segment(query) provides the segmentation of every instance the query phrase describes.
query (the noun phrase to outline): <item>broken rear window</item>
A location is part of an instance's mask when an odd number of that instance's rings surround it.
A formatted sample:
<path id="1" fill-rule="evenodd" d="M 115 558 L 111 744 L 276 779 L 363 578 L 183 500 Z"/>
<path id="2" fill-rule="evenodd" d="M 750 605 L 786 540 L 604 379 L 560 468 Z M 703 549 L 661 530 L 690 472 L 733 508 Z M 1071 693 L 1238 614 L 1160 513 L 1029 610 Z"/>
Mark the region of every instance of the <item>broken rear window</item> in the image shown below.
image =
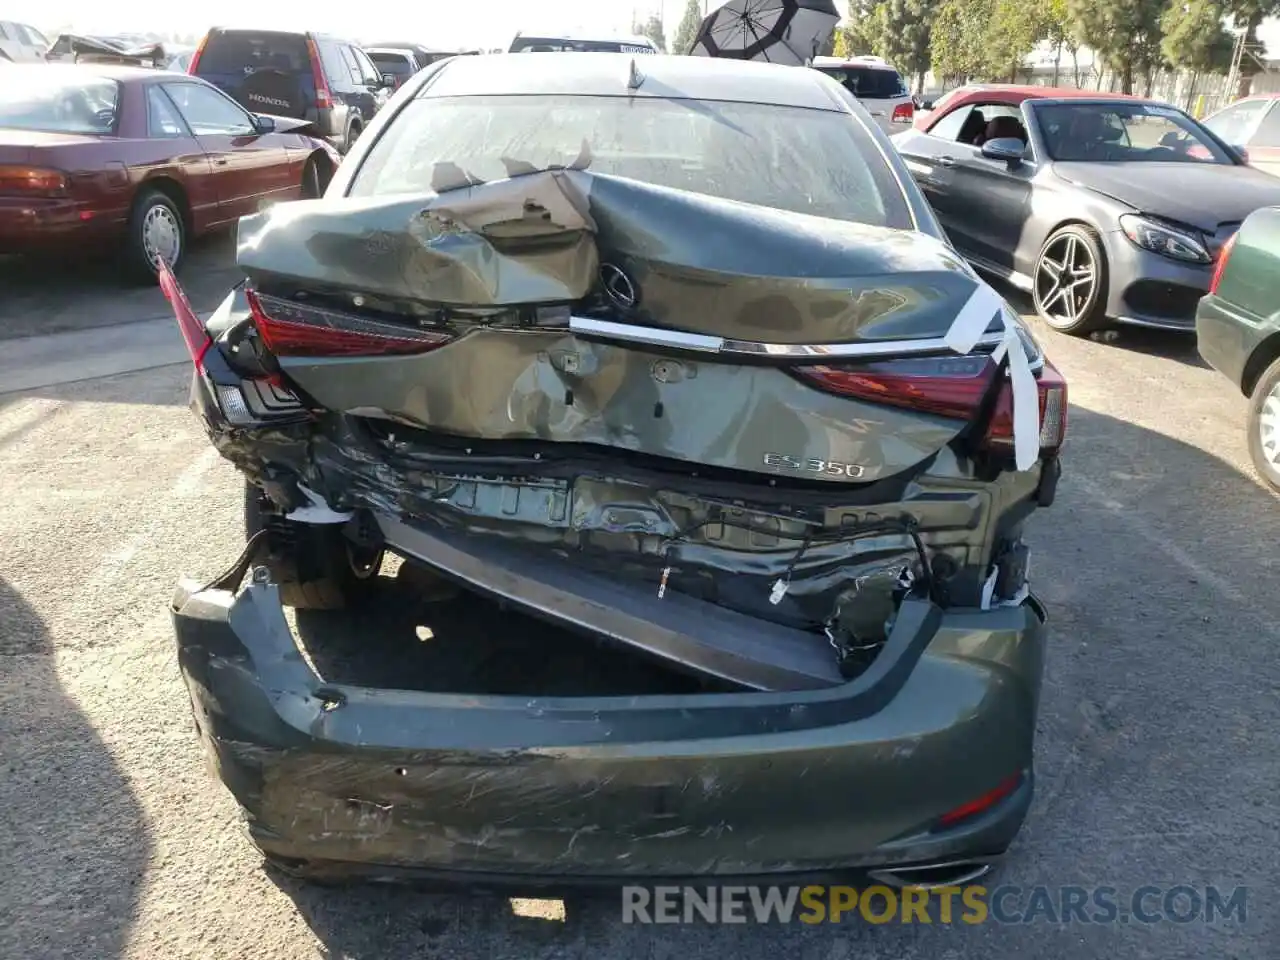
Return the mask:
<path id="1" fill-rule="evenodd" d="M 898 228 L 912 227 L 905 197 L 876 146 L 847 114 L 761 104 L 649 98 L 494 96 L 418 99 L 405 107 L 374 145 L 355 176 L 349 193 L 357 197 L 444 190 L 465 180 L 489 182 L 532 169 L 573 166 L 586 151 L 591 171 L 803 214 Z"/>

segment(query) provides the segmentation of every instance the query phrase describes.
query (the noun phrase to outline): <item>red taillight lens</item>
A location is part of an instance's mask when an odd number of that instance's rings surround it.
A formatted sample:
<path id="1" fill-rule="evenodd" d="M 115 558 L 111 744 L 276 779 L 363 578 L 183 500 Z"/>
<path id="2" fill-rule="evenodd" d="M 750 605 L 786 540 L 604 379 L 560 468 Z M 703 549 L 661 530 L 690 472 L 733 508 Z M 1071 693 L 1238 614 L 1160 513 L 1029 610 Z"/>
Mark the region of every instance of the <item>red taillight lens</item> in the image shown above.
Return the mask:
<path id="1" fill-rule="evenodd" d="M 1046 360 L 1037 378 L 1040 424 L 1040 447 L 1043 453 L 1054 452 L 1062 446 L 1066 436 L 1068 403 L 1066 382 L 1057 369 Z M 1002 384 L 982 445 L 993 449 L 1014 449 L 1012 385 L 1007 380 Z"/>
<path id="2" fill-rule="evenodd" d="M 318 357 L 404 355 L 424 353 L 446 344 L 453 336 L 443 331 L 427 330 L 343 314 L 262 295 L 252 290 L 245 291 L 257 329 L 269 351 L 277 357 Z"/>
<path id="3" fill-rule="evenodd" d="M 158 269 L 158 281 L 164 296 L 171 306 L 190 355 L 197 370 L 202 370 L 204 358 L 212 343 L 204 324 L 195 312 L 167 262 L 161 259 Z"/>
<path id="4" fill-rule="evenodd" d="M 202 38 L 197 48 L 190 61 L 187 71 L 189 75 L 196 75 L 199 62 L 204 51 L 210 35 L 207 32 Z"/>
<path id="5" fill-rule="evenodd" d="M 23 165 L 0 165 L 0 196 L 28 198 L 56 198 L 66 196 L 68 185 L 66 175 L 59 171 Z"/>
<path id="6" fill-rule="evenodd" d="M 912 123 L 914 116 L 914 104 L 911 102 L 906 102 L 895 107 L 891 116 L 891 122 L 908 124 Z"/>
<path id="7" fill-rule="evenodd" d="M 1018 773 L 1007 778 L 988 792 L 943 814 L 937 821 L 937 829 L 950 827 L 979 815 L 1015 793 L 1022 782 L 1022 774 Z"/>
<path id="8" fill-rule="evenodd" d="M 796 368 L 797 374 L 825 391 L 888 405 L 908 408 L 945 417 L 968 418 L 975 415 L 992 384 L 998 368 L 988 355 L 974 355 L 903 359 L 848 366 L 809 366 Z"/>
<path id="9" fill-rule="evenodd" d="M 1214 269 L 1212 274 L 1208 292 L 1215 295 L 1218 289 L 1229 258 L 1239 235 L 1239 231 L 1233 234 L 1220 249 Z"/>
<path id="10" fill-rule="evenodd" d="M 315 92 L 315 105 L 319 110 L 333 107 L 333 99 L 324 72 L 320 55 L 316 43 L 309 36 L 306 41 L 311 67 Z"/>

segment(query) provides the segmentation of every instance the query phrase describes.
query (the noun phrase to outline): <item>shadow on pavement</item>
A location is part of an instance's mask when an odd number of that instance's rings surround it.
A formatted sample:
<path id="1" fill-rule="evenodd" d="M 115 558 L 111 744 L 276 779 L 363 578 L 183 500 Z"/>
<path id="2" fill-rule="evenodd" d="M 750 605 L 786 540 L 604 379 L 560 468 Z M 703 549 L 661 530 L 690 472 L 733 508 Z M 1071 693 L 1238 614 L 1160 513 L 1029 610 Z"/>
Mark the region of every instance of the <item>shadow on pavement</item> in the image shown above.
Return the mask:
<path id="1" fill-rule="evenodd" d="M 60 685 L 51 639 L 40 617 L 9 584 L 0 579 L 0 810 L 0 956 L 11 958 L 114 958 L 122 956 L 135 915 L 152 846 L 142 809 L 104 743 Z"/>
<path id="2" fill-rule="evenodd" d="M 870 923 L 856 913 L 838 924 L 636 926 L 621 923 L 621 899 L 617 893 L 524 908 L 502 897 L 440 894 L 415 888 L 362 886 L 328 889 L 274 876 L 331 955 L 352 959 L 418 955 L 646 957 L 727 956 L 748 960 L 779 956 L 842 960 L 874 955 L 979 958 L 1138 956 L 1271 957 L 1276 913 L 1274 787 L 1280 780 L 1280 760 L 1273 747 L 1280 722 L 1279 602 L 1272 554 L 1280 533 L 1278 502 L 1250 476 L 1193 445 L 1075 406 L 1058 501 L 1030 522 L 1034 584 L 1050 610 L 1051 638 L 1038 732 L 1037 801 L 1007 860 L 987 882 L 988 899 L 1005 886 L 1003 921 L 941 923 L 939 902 L 930 904 L 931 923 Z M 1198 890 L 1248 888 L 1247 917 L 1131 923 L 1134 898 L 1145 884 L 1167 891 L 1180 883 Z M 1111 886 L 1120 911 L 1110 917 L 1090 906 L 1085 923 L 1065 915 L 1069 887 L 1094 891 Z M 1026 923 L 1036 886 L 1045 887 L 1049 911 Z M 1140 903 L 1164 910 L 1162 894 Z"/>
<path id="3" fill-rule="evenodd" d="M 110 258 L 66 261 L 17 257 L 0 257 L 0 340 L 58 332 L 91 329 L 169 316 L 164 298 L 156 284 L 140 284 L 125 276 Z M 213 311 L 240 276 L 234 264 L 234 239 L 230 233 L 219 233 L 193 243 L 179 276 L 197 312 Z"/>

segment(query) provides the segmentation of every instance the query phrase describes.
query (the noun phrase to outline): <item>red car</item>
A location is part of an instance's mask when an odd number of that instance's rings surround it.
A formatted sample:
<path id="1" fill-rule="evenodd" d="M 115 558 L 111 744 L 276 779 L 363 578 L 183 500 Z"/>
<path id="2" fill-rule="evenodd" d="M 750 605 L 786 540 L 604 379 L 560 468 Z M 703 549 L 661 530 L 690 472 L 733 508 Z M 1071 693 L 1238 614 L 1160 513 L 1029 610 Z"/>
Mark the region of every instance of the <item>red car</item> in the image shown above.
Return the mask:
<path id="1" fill-rule="evenodd" d="M 157 255 L 177 266 L 191 238 L 228 225 L 268 203 L 321 195 L 341 158 L 330 146 L 298 131 L 301 121 L 251 114 L 213 86 L 197 78 L 172 72 L 122 66 L 41 64 L 8 66 L 0 90 L 0 255 L 118 248 L 133 274 L 152 279 Z"/>

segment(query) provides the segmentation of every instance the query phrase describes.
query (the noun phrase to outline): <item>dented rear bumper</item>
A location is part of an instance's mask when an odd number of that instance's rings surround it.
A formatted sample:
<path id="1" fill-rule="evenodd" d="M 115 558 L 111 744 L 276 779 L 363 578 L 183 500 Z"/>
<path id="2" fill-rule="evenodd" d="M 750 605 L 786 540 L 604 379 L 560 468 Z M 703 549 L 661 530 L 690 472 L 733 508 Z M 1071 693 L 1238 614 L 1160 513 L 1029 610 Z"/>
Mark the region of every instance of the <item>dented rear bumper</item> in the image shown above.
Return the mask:
<path id="1" fill-rule="evenodd" d="M 988 611 L 921 606 L 916 629 L 896 631 L 871 669 L 846 685 L 799 692 L 568 699 L 433 694 L 326 684 L 312 671 L 294 643 L 273 585 L 255 582 L 242 591 L 178 589 L 173 609 L 180 665 L 192 698 L 196 724 L 222 780 L 247 812 L 251 837 L 269 856 L 321 865 L 336 875 L 394 877 L 409 873 L 486 883 L 499 879 L 543 886 L 624 879 L 832 873 L 850 869 L 992 857 L 1003 851 L 1021 826 L 1032 797 L 1032 746 L 1046 635 L 1044 614 L 1036 601 Z M 948 824 L 945 816 L 1011 779 L 1020 776 L 1017 788 L 977 815 Z"/>

